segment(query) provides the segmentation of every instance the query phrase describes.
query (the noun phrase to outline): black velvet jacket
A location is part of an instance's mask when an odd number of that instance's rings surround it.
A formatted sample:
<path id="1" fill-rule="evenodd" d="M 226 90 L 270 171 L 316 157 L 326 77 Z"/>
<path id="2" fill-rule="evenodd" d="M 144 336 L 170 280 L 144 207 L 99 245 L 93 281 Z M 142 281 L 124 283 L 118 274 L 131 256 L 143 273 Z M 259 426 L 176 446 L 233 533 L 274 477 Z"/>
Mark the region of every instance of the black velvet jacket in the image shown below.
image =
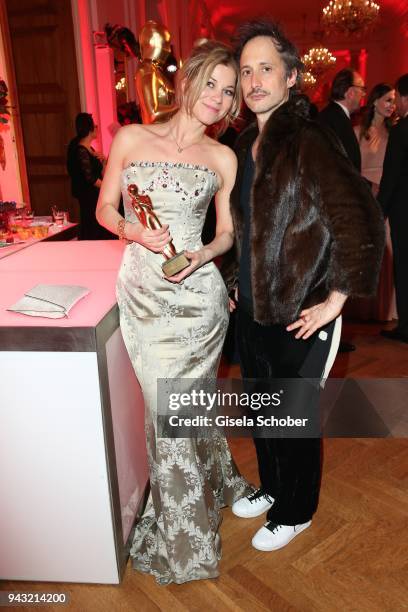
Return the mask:
<path id="1" fill-rule="evenodd" d="M 384 223 L 380 208 L 367 186 L 350 162 L 333 134 L 309 118 L 309 105 L 303 97 L 295 97 L 277 109 L 265 124 L 257 154 L 256 170 L 251 196 L 251 276 L 253 295 L 254 319 L 262 324 L 287 324 L 296 320 L 302 308 L 312 306 L 326 299 L 332 289 L 348 295 L 367 296 L 375 293 L 384 245 Z M 256 125 L 247 128 L 240 136 L 235 147 L 238 158 L 237 180 L 231 195 L 231 209 L 236 237 L 235 256 L 228 258 L 223 269 L 228 287 L 236 285 L 244 219 L 240 207 L 240 192 L 246 153 L 256 138 L 258 130 Z"/>

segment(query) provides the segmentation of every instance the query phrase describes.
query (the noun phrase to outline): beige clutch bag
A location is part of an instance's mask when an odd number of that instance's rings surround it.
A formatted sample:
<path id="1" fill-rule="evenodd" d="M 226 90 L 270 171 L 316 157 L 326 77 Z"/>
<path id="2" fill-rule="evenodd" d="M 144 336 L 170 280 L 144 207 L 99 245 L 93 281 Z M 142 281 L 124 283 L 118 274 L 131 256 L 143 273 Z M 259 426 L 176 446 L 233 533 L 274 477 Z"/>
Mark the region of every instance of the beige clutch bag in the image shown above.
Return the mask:
<path id="1" fill-rule="evenodd" d="M 80 286 L 66 285 L 54 285 L 38 284 L 23 295 L 25 296 L 6 310 L 8 310 L 31 316 L 35 316 L 51 318 L 61 318 L 65 317 L 76 303 L 90 292 L 88 288 Z"/>

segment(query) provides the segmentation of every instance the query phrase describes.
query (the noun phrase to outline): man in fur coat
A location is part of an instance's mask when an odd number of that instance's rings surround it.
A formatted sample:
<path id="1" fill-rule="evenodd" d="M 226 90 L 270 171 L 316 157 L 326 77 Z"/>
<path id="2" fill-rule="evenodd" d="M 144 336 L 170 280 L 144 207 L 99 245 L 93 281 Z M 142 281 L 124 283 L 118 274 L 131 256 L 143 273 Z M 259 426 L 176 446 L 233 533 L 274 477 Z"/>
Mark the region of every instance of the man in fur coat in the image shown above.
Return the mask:
<path id="1" fill-rule="evenodd" d="M 256 122 L 241 134 L 235 147 L 238 158 L 237 181 L 231 196 L 231 207 L 236 237 L 237 260 L 230 270 L 230 287 L 237 287 L 238 313 L 237 326 L 242 374 L 244 378 L 267 379 L 326 378 L 338 349 L 341 327 L 341 310 L 348 296 L 367 296 L 375 293 L 384 242 L 383 218 L 378 205 L 332 133 L 309 118 L 309 104 L 306 98 L 292 94 L 302 67 L 297 50 L 276 25 L 258 21 L 245 24 L 239 30 L 237 54 L 240 60 L 241 81 L 244 100 L 256 117 Z M 237 516 L 251 518 L 267 512 L 267 522 L 254 535 L 252 543 L 256 549 L 268 551 L 283 547 L 310 525 L 318 503 L 321 473 L 321 438 L 255 438 L 261 486 L 255 493 L 236 502 L 231 509 Z M 301 407 L 307 417 L 310 404 Z"/>

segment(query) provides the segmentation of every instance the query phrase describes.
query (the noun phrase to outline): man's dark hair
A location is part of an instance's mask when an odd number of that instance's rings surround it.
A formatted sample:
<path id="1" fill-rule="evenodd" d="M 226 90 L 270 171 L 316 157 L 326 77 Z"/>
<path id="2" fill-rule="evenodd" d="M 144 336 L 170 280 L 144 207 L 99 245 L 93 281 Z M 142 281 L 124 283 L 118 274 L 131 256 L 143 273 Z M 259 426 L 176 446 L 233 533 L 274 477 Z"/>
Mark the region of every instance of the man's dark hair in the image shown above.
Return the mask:
<path id="1" fill-rule="evenodd" d="M 401 96 L 408 96 L 408 73 L 402 75 L 397 81 L 395 86 L 397 90 Z"/>
<path id="2" fill-rule="evenodd" d="M 299 82 L 304 68 L 297 49 L 293 43 L 286 37 L 279 25 L 271 21 L 265 20 L 254 20 L 242 24 L 238 29 L 234 38 L 237 60 L 239 61 L 243 49 L 246 44 L 255 37 L 262 36 L 271 38 L 274 45 L 281 57 L 285 65 L 287 78 L 290 76 L 295 68 L 297 71 L 297 82 Z"/>
<path id="3" fill-rule="evenodd" d="M 354 75 L 355 71 L 349 68 L 345 68 L 338 72 L 335 76 L 332 83 L 330 98 L 334 101 L 339 101 L 343 100 L 348 89 L 353 86 L 354 80 Z"/>

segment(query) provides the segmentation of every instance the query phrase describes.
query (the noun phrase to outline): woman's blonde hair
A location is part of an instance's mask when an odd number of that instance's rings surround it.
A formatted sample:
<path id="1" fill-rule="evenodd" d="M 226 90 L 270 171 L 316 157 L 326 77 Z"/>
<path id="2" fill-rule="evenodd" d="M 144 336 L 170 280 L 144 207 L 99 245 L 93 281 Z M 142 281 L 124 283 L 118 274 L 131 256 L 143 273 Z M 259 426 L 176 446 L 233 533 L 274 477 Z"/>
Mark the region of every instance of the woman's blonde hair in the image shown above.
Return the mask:
<path id="1" fill-rule="evenodd" d="M 223 43 L 213 40 L 204 40 L 195 46 L 179 72 L 178 77 L 176 95 L 176 100 L 179 107 L 185 109 L 188 114 L 191 114 L 193 108 L 209 80 L 216 66 L 221 64 L 222 65 L 233 67 L 237 77 L 231 108 L 226 117 L 212 127 L 211 131 L 216 133 L 218 137 L 227 129 L 228 125 L 238 117 L 241 105 L 241 93 L 239 72 L 239 68 L 232 49 Z"/>

